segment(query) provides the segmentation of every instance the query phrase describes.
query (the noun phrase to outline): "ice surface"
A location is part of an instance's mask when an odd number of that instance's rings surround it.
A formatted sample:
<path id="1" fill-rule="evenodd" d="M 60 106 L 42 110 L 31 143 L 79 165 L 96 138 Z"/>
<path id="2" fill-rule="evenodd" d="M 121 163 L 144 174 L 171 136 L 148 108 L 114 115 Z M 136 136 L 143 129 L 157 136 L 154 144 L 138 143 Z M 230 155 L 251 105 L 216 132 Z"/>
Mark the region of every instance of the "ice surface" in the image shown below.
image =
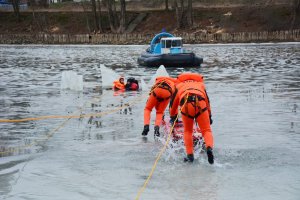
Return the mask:
<path id="1" fill-rule="evenodd" d="M 105 65 L 101 64 L 100 63 L 100 67 L 102 78 L 102 88 L 105 89 L 112 88 L 113 84 L 114 81 L 118 79 L 119 79 L 120 75 L 119 75 L 114 71 L 113 70 L 106 67 Z"/>
<path id="2" fill-rule="evenodd" d="M 82 91 L 83 89 L 83 77 L 82 75 L 78 75 L 76 72 L 72 71 L 64 71 L 63 73 L 62 71 L 61 85 L 61 89 L 68 89 L 76 91 Z"/>
<path id="3" fill-rule="evenodd" d="M 157 69 L 157 70 L 154 76 L 153 75 L 148 84 L 149 88 L 150 87 L 154 84 L 155 80 L 158 76 L 165 76 L 169 77 L 169 76 L 168 72 L 167 72 L 165 67 L 162 65 Z"/>

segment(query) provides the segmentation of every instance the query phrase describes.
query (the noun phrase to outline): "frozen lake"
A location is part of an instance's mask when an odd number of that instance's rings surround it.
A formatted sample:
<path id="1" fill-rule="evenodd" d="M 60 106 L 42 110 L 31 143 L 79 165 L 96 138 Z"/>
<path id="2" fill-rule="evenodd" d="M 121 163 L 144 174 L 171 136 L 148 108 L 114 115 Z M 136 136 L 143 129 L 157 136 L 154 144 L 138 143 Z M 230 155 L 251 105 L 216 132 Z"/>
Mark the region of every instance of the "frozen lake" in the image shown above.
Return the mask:
<path id="1" fill-rule="evenodd" d="M 110 91 L 102 91 L 100 64 L 104 64 L 118 73 L 127 77 L 132 76 L 149 81 L 157 70 L 153 68 L 138 67 L 136 60 L 146 46 L 26 46 L 0 45 L 0 119 L 13 119 L 53 115 L 74 115 L 96 113 L 104 113 L 100 116 L 75 119 L 49 119 L 16 123 L 0 123 L 0 199 L 60 200 L 134 199 L 148 176 L 155 159 L 163 144 L 153 139 L 153 122 L 147 140 L 142 139 L 141 134 L 143 127 L 143 111 L 147 96 L 146 92 L 128 93 L 119 96 Z M 205 154 L 200 154 L 192 165 L 183 163 L 184 152 L 175 152 L 169 149 L 164 153 L 141 199 L 149 199 L 180 200 L 184 199 L 235 200 L 245 199 L 266 200 L 299 200 L 300 194 L 300 42 L 279 44 L 190 45 L 186 47 L 205 59 L 202 68 L 167 68 L 168 73 L 174 77 L 185 71 L 199 72 L 204 75 L 211 103 L 214 122 L 212 126 L 215 142 L 215 163 L 212 167 L 207 162 Z M 83 92 L 60 90 L 62 71 L 71 70 L 83 76 Z M 133 101 L 137 102 L 130 107 L 110 112 Z"/>

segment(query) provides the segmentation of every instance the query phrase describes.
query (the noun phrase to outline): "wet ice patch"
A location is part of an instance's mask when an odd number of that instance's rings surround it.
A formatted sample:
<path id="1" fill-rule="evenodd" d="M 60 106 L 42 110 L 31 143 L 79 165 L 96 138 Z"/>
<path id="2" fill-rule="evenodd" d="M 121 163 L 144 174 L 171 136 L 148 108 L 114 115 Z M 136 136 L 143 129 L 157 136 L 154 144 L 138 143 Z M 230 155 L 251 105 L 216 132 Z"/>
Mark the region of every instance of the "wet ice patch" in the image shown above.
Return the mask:
<path id="1" fill-rule="evenodd" d="M 164 153 L 163 154 L 162 158 L 166 161 L 179 161 L 181 162 L 186 155 L 185 151 L 185 147 L 183 139 L 176 140 L 176 141 L 171 138 Z M 204 153 L 203 145 L 204 145 L 202 140 L 201 139 L 194 147 L 194 156 L 195 160 L 201 158 L 199 157 L 203 157 Z M 160 137 L 156 139 L 156 140 L 162 144 L 161 150 L 165 144 L 166 144 L 168 136 L 168 133 L 165 133 L 163 137 Z"/>
<path id="2" fill-rule="evenodd" d="M 141 78 L 141 89 L 144 91 L 148 89 L 148 87 L 143 78 Z"/>
<path id="3" fill-rule="evenodd" d="M 105 89 L 111 89 L 114 81 L 119 79 L 121 76 L 113 70 L 109 68 L 108 69 L 105 65 L 101 64 L 100 67 L 101 74 L 102 78 L 102 88 Z M 163 65 L 157 71 L 150 81 L 150 83 L 153 78 L 153 84 L 155 80 L 157 76 L 169 76 L 169 75 Z M 140 88 L 145 91 L 149 89 L 152 85 L 152 84 L 146 84 L 146 83 L 142 77 L 140 80 Z"/>
<path id="4" fill-rule="evenodd" d="M 111 88 L 112 88 L 113 82 L 118 79 L 119 79 L 120 75 L 119 75 L 111 69 L 107 68 L 105 65 L 101 64 L 100 67 L 102 79 L 102 88 L 106 89 Z"/>
<path id="5" fill-rule="evenodd" d="M 154 76 L 153 75 L 148 84 L 149 88 L 150 87 L 155 83 L 155 79 L 160 76 L 165 76 L 169 77 L 169 76 L 168 72 L 167 72 L 165 67 L 162 65 L 157 69 L 157 70 Z"/>
<path id="6" fill-rule="evenodd" d="M 83 89 L 83 77 L 82 75 L 78 75 L 76 72 L 72 71 L 64 71 L 63 73 L 62 71 L 61 85 L 61 89 L 68 89 L 76 91 L 82 91 Z"/>

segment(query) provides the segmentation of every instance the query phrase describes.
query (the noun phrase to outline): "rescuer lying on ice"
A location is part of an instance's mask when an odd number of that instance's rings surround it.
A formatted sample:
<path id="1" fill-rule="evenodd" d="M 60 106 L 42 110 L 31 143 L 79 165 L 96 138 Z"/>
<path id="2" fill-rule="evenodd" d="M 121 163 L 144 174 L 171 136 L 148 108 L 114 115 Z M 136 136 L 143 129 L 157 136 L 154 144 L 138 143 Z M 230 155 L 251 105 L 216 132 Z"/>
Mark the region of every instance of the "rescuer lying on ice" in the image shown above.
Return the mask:
<path id="1" fill-rule="evenodd" d="M 144 109 L 144 129 L 142 133 L 143 137 L 147 135 L 149 131 L 150 117 L 152 109 L 155 107 L 156 111 L 156 115 L 154 131 L 154 136 L 160 136 L 159 127 L 161 123 L 163 116 L 165 110 L 174 92 L 176 79 L 169 77 L 165 77 L 161 76 L 163 77 L 157 77 L 155 83 L 150 92 L 146 105 Z"/>
<path id="2" fill-rule="evenodd" d="M 210 106 L 209 99 L 207 95 L 202 75 L 194 73 L 184 73 L 179 75 L 177 79 L 178 82 L 176 86 L 175 91 L 170 104 L 170 113 L 172 124 L 176 118 L 178 111 L 179 104 L 182 116 L 182 120 L 184 125 L 184 142 L 185 144 L 187 157 L 183 160 L 186 162 L 193 162 L 194 158 L 193 139 L 193 125 L 195 120 L 199 126 L 205 141 L 208 159 L 209 164 L 214 164 L 214 158 L 212 149 L 213 147 L 213 137 L 210 125 L 212 123 L 211 116 L 211 111 Z"/>

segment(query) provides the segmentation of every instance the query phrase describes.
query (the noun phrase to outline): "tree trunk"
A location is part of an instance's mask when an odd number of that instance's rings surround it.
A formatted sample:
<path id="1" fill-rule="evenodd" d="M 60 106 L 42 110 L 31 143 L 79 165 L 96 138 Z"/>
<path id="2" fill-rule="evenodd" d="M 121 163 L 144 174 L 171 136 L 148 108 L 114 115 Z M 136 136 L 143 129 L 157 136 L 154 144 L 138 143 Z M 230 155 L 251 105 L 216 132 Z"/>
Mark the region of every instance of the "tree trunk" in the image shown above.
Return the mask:
<path id="1" fill-rule="evenodd" d="M 36 18 L 35 11 L 35 7 L 36 5 L 35 0 L 30 0 L 30 5 L 32 12 L 32 23 L 34 27 L 35 25 L 36 23 L 36 25 L 41 32 L 41 28 L 42 29 L 40 24 L 38 20 Z"/>
<path id="2" fill-rule="evenodd" d="M 177 27 L 178 29 L 187 28 L 191 28 L 193 25 L 193 11 L 192 0 L 188 0 L 187 3 L 188 4 L 185 4 L 185 0 L 174 0 L 174 6 L 176 14 Z"/>
<path id="3" fill-rule="evenodd" d="M 290 28 L 291 30 L 294 29 L 295 25 L 295 21 L 296 23 L 299 19 L 298 20 L 300 13 L 300 0 L 294 0 L 294 7 L 293 5 L 294 10 L 293 17 L 291 22 L 291 26 Z"/>
<path id="4" fill-rule="evenodd" d="M 120 33 L 124 33 L 126 28 L 126 5 L 125 0 L 120 0 L 120 21 L 119 25 L 120 23 L 119 31 Z"/>
<path id="5" fill-rule="evenodd" d="M 184 0 L 180 0 L 180 6 L 181 4 L 180 9 L 180 28 L 184 28 L 186 23 L 186 16 L 185 11 Z"/>
<path id="6" fill-rule="evenodd" d="M 177 28 L 181 29 L 185 26 L 186 22 L 185 17 L 185 11 L 184 0 L 179 0 L 179 2 L 180 6 L 179 7 L 177 1 L 176 3 L 177 7 L 176 11 L 177 17 Z M 178 0 L 174 0 L 176 1 Z"/>
<path id="7" fill-rule="evenodd" d="M 110 28 L 112 32 L 116 32 L 115 24 L 114 20 L 115 20 L 112 8 L 112 2 L 115 0 L 111 1 L 113 0 L 106 0 L 107 9 L 108 13 L 108 17 L 110 25 Z"/>
<path id="8" fill-rule="evenodd" d="M 101 7 L 101 3 L 100 0 L 97 0 L 98 4 L 98 9 L 99 19 L 98 23 L 99 23 L 98 27 L 99 25 L 99 30 L 102 34 L 103 31 L 101 19 L 102 19 Z"/>
<path id="9" fill-rule="evenodd" d="M 169 9 L 168 2 L 169 4 L 168 0 L 165 0 L 165 10 L 168 11 Z"/>
<path id="10" fill-rule="evenodd" d="M 112 0 L 112 5 L 113 13 L 114 21 L 114 25 L 115 29 L 118 29 L 120 24 L 119 25 L 119 20 L 118 15 L 116 9 L 116 4 L 115 0 Z"/>
<path id="11" fill-rule="evenodd" d="M 188 27 L 192 27 L 193 25 L 193 11 L 192 0 L 188 0 L 187 16 L 187 23 Z"/>
<path id="12" fill-rule="evenodd" d="M 44 8 L 48 8 L 49 7 L 48 0 L 40 0 L 39 2 L 40 3 L 38 4 Z"/>
<path id="13" fill-rule="evenodd" d="M 87 28 L 89 33 L 91 32 L 91 28 L 90 27 L 88 15 L 84 5 L 84 3 L 82 0 L 81 4 L 83 8 L 84 14 L 85 15 Z"/>
<path id="14" fill-rule="evenodd" d="M 106 0 L 107 10 L 108 10 L 108 14 L 110 25 L 111 31 L 115 33 L 117 32 L 121 33 L 125 32 L 126 24 L 126 4 L 125 0 L 120 0 L 120 15 L 118 15 L 116 8 L 115 0 Z"/>
<path id="15" fill-rule="evenodd" d="M 177 2 L 177 0 L 174 0 L 174 5 L 176 16 L 176 20 L 177 28 L 180 28 L 180 12 Z"/>
<path id="16" fill-rule="evenodd" d="M 92 7 L 92 11 L 94 15 L 94 18 L 95 30 L 96 28 L 95 32 L 99 30 L 99 22 L 97 14 L 96 3 L 96 1 L 95 0 L 91 0 Z"/>
<path id="17" fill-rule="evenodd" d="M 20 22 L 21 21 L 20 18 L 19 4 L 19 0 L 12 0 L 13 7 L 15 16 L 17 17 L 17 21 Z"/>

